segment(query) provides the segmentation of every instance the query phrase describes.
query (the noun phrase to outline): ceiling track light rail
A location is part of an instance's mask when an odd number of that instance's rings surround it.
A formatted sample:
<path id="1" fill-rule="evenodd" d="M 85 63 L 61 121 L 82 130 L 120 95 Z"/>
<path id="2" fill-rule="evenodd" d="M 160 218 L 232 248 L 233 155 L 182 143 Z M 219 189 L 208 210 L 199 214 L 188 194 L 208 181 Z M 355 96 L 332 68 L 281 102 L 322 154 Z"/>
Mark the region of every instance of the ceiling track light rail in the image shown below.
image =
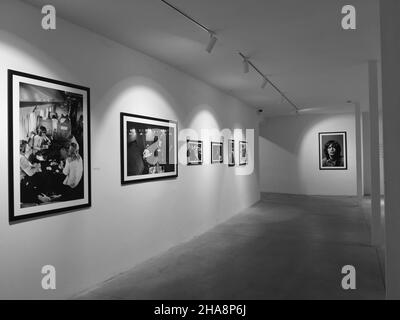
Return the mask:
<path id="1" fill-rule="evenodd" d="M 251 62 L 249 58 L 240 52 L 239 53 L 243 60 L 243 69 L 244 73 L 249 73 L 249 65 L 262 77 L 263 81 L 261 88 L 265 88 L 268 83 L 281 95 L 281 98 L 285 100 L 295 109 L 296 113 L 301 109 L 287 97 L 274 83 L 270 80 Z M 215 31 L 210 29 L 187 14 L 172 4 L 165 0 L 159 0 L 199 27 L 205 31 L 209 34 L 209 42 L 205 50 L 209 53 L 212 51 L 218 39 L 217 39 Z"/>
<path id="2" fill-rule="evenodd" d="M 208 33 L 210 38 L 206 50 L 209 54 L 212 51 L 218 39 L 217 39 L 215 31 L 212 30 L 208 28 L 184 12 L 167 1 L 163 0 L 159 0 L 183 16 L 202 29 Z"/>
<path id="3" fill-rule="evenodd" d="M 243 61 L 243 63 L 247 65 L 247 66 L 251 66 L 263 79 L 262 89 L 266 86 L 267 82 L 268 83 L 280 94 L 282 98 L 283 98 L 295 109 L 296 113 L 301 109 L 294 103 L 266 76 L 250 61 L 249 57 L 245 56 L 243 53 L 239 52 L 237 53 L 242 57 Z M 249 71 L 245 72 L 246 73 Z"/>

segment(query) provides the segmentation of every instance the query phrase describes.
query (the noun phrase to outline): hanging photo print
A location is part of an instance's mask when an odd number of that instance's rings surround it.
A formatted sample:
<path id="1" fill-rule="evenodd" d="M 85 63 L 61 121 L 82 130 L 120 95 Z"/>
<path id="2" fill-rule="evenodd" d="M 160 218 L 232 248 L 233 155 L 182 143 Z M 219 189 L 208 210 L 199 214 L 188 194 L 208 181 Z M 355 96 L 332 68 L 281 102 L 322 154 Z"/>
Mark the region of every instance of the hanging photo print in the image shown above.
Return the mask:
<path id="1" fill-rule="evenodd" d="M 228 140 L 228 166 L 235 166 L 235 147 L 234 140 Z"/>
<path id="2" fill-rule="evenodd" d="M 8 74 L 9 86 L 9 120 L 8 125 L 9 135 L 9 221 L 16 221 L 90 206 L 91 202 L 90 185 L 90 146 L 89 105 L 90 93 L 89 89 L 84 87 L 15 71 L 9 70 Z"/>
<path id="3" fill-rule="evenodd" d="M 166 178 L 177 177 L 178 173 L 177 122 L 175 121 L 148 117 L 125 113 L 121 113 L 121 184 L 133 183 L 146 180 L 152 180 Z"/>
<path id="4" fill-rule="evenodd" d="M 211 163 L 223 163 L 223 143 L 221 142 L 211 142 Z"/>
<path id="5" fill-rule="evenodd" d="M 319 158 L 320 170 L 347 170 L 347 136 L 346 132 L 323 132 L 319 134 Z"/>

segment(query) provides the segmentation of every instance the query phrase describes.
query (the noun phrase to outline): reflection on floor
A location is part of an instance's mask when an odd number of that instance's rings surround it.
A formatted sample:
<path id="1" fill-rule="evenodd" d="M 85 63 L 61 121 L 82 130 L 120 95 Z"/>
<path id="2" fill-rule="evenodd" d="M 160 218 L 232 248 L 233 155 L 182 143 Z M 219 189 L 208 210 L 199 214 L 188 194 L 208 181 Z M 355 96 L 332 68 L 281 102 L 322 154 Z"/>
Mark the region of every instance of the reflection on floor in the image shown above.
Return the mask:
<path id="1" fill-rule="evenodd" d="M 126 273 L 103 283 L 87 293 L 73 298 L 82 299 L 332 299 L 383 299 L 385 294 L 384 283 L 376 249 L 370 246 L 370 234 L 365 212 L 365 206 L 358 206 L 356 198 L 346 197 L 320 197 L 268 194 L 263 194 L 260 202 L 235 217 L 187 243 L 180 245 L 157 257 L 138 266 Z M 341 286 L 342 275 L 341 270 L 344 265 L 353 265 L 356 269 L 356 290 L 343 290 Z"/>

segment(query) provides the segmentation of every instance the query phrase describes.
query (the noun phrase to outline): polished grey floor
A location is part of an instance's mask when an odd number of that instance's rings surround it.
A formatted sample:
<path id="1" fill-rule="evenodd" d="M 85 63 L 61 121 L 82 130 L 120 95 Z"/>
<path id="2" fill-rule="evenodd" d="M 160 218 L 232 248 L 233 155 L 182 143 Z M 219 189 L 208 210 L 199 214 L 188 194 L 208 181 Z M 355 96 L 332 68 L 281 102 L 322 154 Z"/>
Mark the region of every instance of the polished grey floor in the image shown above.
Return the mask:
<path id="1" fill-rule="evenodd" d="M 368 223 L 368 205 L 359 206 L 355 198 L 347 197 L 296 196 L 292 195 L 263 194 L 260 202 L 224 223 L 200 236 L 142 264 L 123 274 L 99 285 L 85 293 L 75 297 L 77 299 L 383 299 L 385 294 L 381 266 L 379 262 L 377 250 L 369 245 L 370 237 Z M 341 286 L 342 275 L 341 270 L 344 265 L 353 265 L 356 269 L 356 290 L 343 290 Z"/>

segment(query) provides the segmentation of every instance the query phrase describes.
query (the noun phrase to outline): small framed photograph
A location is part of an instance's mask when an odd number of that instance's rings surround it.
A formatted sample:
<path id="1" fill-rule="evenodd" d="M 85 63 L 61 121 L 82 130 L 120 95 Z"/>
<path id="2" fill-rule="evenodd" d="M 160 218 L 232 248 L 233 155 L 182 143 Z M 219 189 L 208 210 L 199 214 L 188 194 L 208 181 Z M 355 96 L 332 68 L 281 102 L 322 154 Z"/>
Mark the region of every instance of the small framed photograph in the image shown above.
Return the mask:
<path id="1" fill-rule="evenodd" d="M 235 166 L 235 144 L 234 140 L 228 140 L 228 166 Z"/>
<path id="2" fill-rule="evenodd" d="M 90 89 L 85 87 L 12 70 L 8 70 L 9 101 L 8 106 L 9 118 L 8 122 L 9 142 L 9 222 L 14 222 L 91 206 L 90 127 Z"/>
<path id="3" fill-rule="evenodd" d="M 190 165 L 202 165 L 203 161 L 203 143 L 202 141 L 194 140 L 187 140 L 187 164 Z"/>
<path id="4" fill-rule="evenodd" d="M 121 155 L 121 184 L 126 184 L 166 178 L 173 178 L 178 176 L 178 125 L 176 121 L 125 113 L 120 113 Z"/>
<path id="5" fill-rule="evenodd" d="M 239 164 L 240 166 L 247 165 L 248 163 L 248 157 L 247 142 L 245 141 L 239 141 Z"/>
<path id="6" fill-rule="evenodd" d="M 217 163 L 223 163 L 223 142 L 211 142 L 211 162 L 212 164 Z"/>
<path id="7" fill-rule="evenodd" d="M 319 135 L 319 158 L 320 170 L 347 170 L 347 132 L 320 132 Z"/>

